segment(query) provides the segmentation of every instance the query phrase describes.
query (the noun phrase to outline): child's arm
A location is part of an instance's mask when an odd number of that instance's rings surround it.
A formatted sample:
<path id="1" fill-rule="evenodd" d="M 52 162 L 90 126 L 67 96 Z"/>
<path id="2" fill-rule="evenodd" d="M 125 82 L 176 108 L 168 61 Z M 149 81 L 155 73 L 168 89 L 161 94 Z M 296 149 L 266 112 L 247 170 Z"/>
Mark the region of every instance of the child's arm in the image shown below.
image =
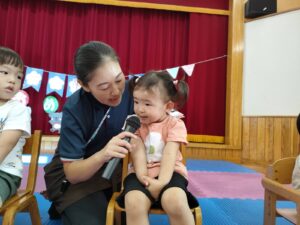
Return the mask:
<path id="1" fill-rule="evenodd" d="M 0 164 L 2 163 L 5 158 L 9 153 L 16 145 L 23 133 L 23 131 L 19 130 L 4 130 L 0 135 Z"/>
<path id="2" fill-rule="evenodd" d="M 160 171 L 159 176 L 159 180 L 163 185 L 164 186 L 169 183 L 173 174 L 175 166 L 177 155 L 180 147 L 180 143 L 176 142 L 167 142 L 167 143 L 163 151 L 163 155 L 162 157 Z"/>
<path id="3" fill-rule="evenodd" d="M 179 146 L 180 144 L 176 142 L 168 142 L 165 147 L 163 153 L 163 158 L 162 156 L 160 171 L 158 181 L 157 179 L 153 179 L 149 177 L 145 177 L 144 179 L 148 184 L 148 189 L 153 197 L 157 199 L 163 187 L 169 183 L 173 174 L 175 166 L 176 158 L 179 150 Z"/>
<path id="4" fill-rule="evenodd" d="M 140 181 L 144 183 L 143 177 L 146 175 L 147 175 L 147 163 L 145 147 L 143 141 L 139 138 L 137 139 L 132 139 L 131 143 L 135 146 L 134 147 L 130 154 L 137 177 Z"/>

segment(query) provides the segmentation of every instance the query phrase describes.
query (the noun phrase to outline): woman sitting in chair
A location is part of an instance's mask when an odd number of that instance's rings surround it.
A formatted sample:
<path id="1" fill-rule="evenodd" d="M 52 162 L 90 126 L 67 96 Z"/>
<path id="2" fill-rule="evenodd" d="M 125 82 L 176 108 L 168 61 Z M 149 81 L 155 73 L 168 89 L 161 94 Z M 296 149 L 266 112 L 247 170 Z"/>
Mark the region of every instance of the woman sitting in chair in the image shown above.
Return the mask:
<path id="1" fill-rule="evenodd" d="M 292 180 L 292 184 L 293 188 L 298 189 L 296 190 L 300 190 L 300 155 L 298 155 L 297 159 L 296 157 L 295 166 L 293 171 Z M 298 132 L 300 135 L 300 113 L 297 118 L 297 123 L 296 121 Z"/>
<path id="2" fill-rule="evenodd" d="M 184 122 L 179 118 L 172 116 L 171 112 L 174 107 L 183 105 L 187 99 L 188 95 L 188 86 L 183 80 L 177 81 L 173 81 L 172 77 L 166 72 L 162 71 L 160 72 L 148 72 L 144 76 L 132 79 L 131 84 L 133 89 L 134 103 L 134 110 L 141 122 L 141 127 L 136 133 L 142 140 L 132 140 L 135 145 L 135 149 L 131 153 L 133 165 L 129 170 L 131 173 L 124 179 L 124 190 L 117 200 L 120 206 L 124 206 L 125 200 L 126 220 L 128 225 L 144 225 L 149 224 L 148 216 L 148 212 L 151 207 L 163 208 L 168 215 L 171 225 L 195 225 L 193 214 L 190 209 L 198 206 L 198 202 L 192 194 L 187 191 L 188 180 L 187 179 L 187 170 L 185 166 L 182 162 L 182 156 L 179 150 L 181 143 L 187 144 L 187 131 Z"/>

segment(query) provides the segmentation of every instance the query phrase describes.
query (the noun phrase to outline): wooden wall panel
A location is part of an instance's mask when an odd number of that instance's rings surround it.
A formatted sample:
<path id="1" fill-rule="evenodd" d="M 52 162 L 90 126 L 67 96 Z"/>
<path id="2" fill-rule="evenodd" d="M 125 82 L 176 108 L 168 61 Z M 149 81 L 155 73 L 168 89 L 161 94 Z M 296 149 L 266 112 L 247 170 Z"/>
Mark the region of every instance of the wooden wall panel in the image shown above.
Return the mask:
<path id="1" fill-rule="evenodd" d="M 300 136 L 298 133 L 296 126 L 296 117 L 243 117 L 242 126 L 243 124 L 242 135 L 242 149 L 232 149 L 228 146 L 224 145 L 219 147 L 215 145 L 211 146 L 208 144 L 200 144 L 190 143 L 188 149 L 188 157 L 200 159 L 218 159 L 241 163 L 248 163 L 252 164 L 265 165 L 269 164 L 282 157 L 295 156 L 299 154 L 300 140 Z"/>
<path id="2" fill-rule="evenodd" d="M 242 140 L 243 145 L 242 158 L 250 158 L 250 131 L 250 120 L 249 118 L 245 118 L 243 121 L 243 127 L 242 131 L 243 135 Z"/>
<path id="3" fill-rule="evenodd" d="M 242 154 L 241 162 L 253 162 L 259 164 L 268 164 L 274 161 L 283 157 L 294 156 L 298 155 L 299 147 L 299 136 L 298 132 L 296 128 L 296 117 L 243 117 L 243 130 L 242 139 L 243 145 L 241 150 Z M 246 153 L 250 150 L 250 154 Z"/>
<path id="4" fill-rule="evenodd" d="M 281 156 L 284 157 L 290 156 L 292 154 L 291 145 L 292 144 L 291 141 L 292 138 L 291 133 L 291 129 L 290 124 L 291 120 L 288 118 L 283 118 L 282 121 L 281 125 L 282 127 L 281 144 L 282 142 L 281 149 Z"/>
<path id="5" fill-rule="evenodd" d="M 281 132 L 282 134 L 281 127 L 281 119 L 279 118 L 275 118 L 274 121 L 274 143 L 273 147 L 274 151 L 273 158 L 277 159 L 281 158 Z"/>
<path id="6" fill-rule="evenodd" d="M 60 136 L 52 136 L 44 135 L 42 138 L 41 149 L 41 153 L 49 154 L 53 154 L 55 151 L 58 143 L 59 137 Z"/>
<path id="7" fill-rule="evenodd" d="M 187 147 L 187 158 L 199 159 L 214 160 L 224 160 L 233 162 L 237 163 L 241 163 L 241 152 L 240 150 L 232 149 L 214 149 L 210 148 L 194 147 Z"/>
<path id="8" fill-rule="evenodd" d="M 257 118 L 251 118 L 250 121 L 250 132 L 249 130 L 250 136 L 250 144 L 249 142 L 250 150 L 250 160 L 254 162 L 257 157 L 257 139 Z"/>
<path id="9" fill-rule="evenodd" d="M 273 156 L 274 142 L 274 118 L 272 118 L 266 117 L 265 120 L 266 121 L 265 126 L 264 133 L 265 131 L 265 138 L 264 142 L 265 152 L 265 161 L 267 161 L 268 162 L 273 160 Z M 246 159 L 248 158 L 243 158 Z"/>
<path id="10" fill-rule="evenodd" d="M 292 133 L 292 138 L 293 136 L 292 141 L 293 145 L 292 148 L 293 150 L 292 155 L 296 155 L 300 154 L 300 144 L 299 135 L 296 127 L 294 126 L 291 127 Z M 292 120 L 292 124 L 296 122 L 296 118 L 293 122 Z"/>
<path id="11" fill-rule="evenodd" d="M 265 146 L 265 119 L 263 118 L 258 118 L 257 121 L 257 148 L 256 152 L 257 158 L 257 160 L 255 156 L 254 160 L 263 161 L 265 160 L 265 155 L 266 155 L 264 150 Z"/>

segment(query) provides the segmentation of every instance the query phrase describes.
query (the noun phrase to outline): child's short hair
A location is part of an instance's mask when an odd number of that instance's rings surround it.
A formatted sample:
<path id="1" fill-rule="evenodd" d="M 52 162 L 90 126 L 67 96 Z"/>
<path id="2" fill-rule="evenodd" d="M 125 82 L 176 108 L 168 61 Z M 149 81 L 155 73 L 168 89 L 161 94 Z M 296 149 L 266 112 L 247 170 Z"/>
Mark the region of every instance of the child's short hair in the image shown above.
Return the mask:
<path id="1" fill-rule="evenodd" d="M 15 66 L 21 68 L 23 71 L 24 66 L 23 62 L 19 54 L 12 50 L 12 49 L 0 46 L 0 65 L 7 64 Z"/>
<path id="2" fill-rule="evenodd" d="M 300 112 L 299 115 L 298 115 L 296 124 L 297 124 L 298 133 L 300 134 Z"/>

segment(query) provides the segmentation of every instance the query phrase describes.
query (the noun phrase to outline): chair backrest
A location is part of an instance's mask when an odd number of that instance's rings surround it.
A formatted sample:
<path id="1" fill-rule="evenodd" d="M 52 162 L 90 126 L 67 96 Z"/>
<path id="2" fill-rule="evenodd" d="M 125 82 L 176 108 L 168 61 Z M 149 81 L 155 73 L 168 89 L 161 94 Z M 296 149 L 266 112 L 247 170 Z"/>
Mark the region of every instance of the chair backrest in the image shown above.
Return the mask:
<path id="1" fill-rule="evenodd" d="M 282 184 L 289 184 L 291 183 L 293 168 L 294 170 L 295 161 L 295 157 L 287 157 L 289 158 L 280 159 L 276 161 L 271 165 L 267 168 L 267 171 L 266 176 L 271 179 L 276 181 Z"/>
<path id="2" fill-rule="evenodd" d="M 26 143 L 23 148 L 23 154 L 27 154 L 31 156 L 28 172 L 27 182 L 26 186 L 26 190 L 33 194 L 34 192 L 36 182 L 38 167 L 38 162 L 40 151 L 41 142 L 42 134 L 41 130 L 35 130 L 33 134 L 32 134 L 30 138 L 26 139 Z"/>
<path id="3" fill-rule="evenodd" d="M 130 162 L 130 153 L 128 153 L 124 159 L 123 157 L 122 173 L 122 190 L 123 188 L 123 183 L 125 178 L 128 174 L 128 166 Z M 185 166 L 186 164 L 186 145 L 181 143 L 180 145 L 180 149 L 179 149 L 182 155 L 182 162 Z"/>

